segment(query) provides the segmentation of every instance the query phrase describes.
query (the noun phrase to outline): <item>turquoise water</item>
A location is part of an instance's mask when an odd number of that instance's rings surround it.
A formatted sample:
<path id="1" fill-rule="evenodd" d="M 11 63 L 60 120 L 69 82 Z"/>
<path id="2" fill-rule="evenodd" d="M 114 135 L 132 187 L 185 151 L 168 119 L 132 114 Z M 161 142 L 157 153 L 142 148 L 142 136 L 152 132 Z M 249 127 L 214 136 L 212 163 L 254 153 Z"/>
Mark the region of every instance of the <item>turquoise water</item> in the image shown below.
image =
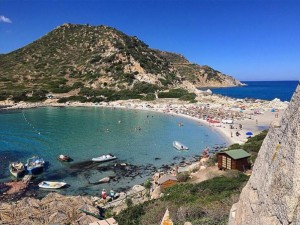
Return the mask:
<path id="1" fill-rule="evenodd" d="M 184 158 L 190 158 L 200 154 L 205 147 L 224 144 L 224 138 L 217 133 L 212 132 L 209 127 L 203 126 L 193 120 L 160 113 L 132 110 L 126 110 L 95 107 L 67 107 L 61 108 L 48 107 L 44 108 L 0 112 L 0 182 L 9 179 L 8 162 L 17 160 L 25 162 L 27 158 L 36 155 L 44 158 L 47 163 L 45 171 L 36 178 L 36 183 L 42 180 L 54 180 L 65 181 L 71 185 L 60 192 L 71 194 L 94 194 L 103 188 L 125 188 L 144 181 L 146 177 L 150 176 L 154 170 L 158 169 L 164 165 L 180 161 Z M 90 162 L 91 158 L 99 156 L 106 153 L 111 153 L 117 156 L 118 160 L 102 164 Z M 190 151 L 180 152 L 171 147 L 174 140 L 178 140 L 190 147 Z M 112 169 L 114 163 L 123 162 L 133 165 L 129 169 L 118 171 Z M 69 155 L 74 160 L 70 163 L 61 163 L 56 159 L 59 154 Z M 94 184 L 100 179 L 108 175 L 117 177 L 109 184 Z M 178 126 L 179 122 L 185 123 L 183 127 Z M 134 129 L 140 126 L 140 130 Z M 111 132 L 106 132 L 107 128 Z M 132 177 L 128 176 L 133 173 Z"/>
<path id="2" fill-rule="evenodd" d="M 290 101 L 291 98 L 299 82 L 300 81 L 243 81 L 247 86 L 240 87 L 220 88 L 213 88 L 211 89 L 214 94 L 219 94 L 235 98 L 252 98 L 257 99 L 272 100 L 278 98 L 284 101 Z"/>

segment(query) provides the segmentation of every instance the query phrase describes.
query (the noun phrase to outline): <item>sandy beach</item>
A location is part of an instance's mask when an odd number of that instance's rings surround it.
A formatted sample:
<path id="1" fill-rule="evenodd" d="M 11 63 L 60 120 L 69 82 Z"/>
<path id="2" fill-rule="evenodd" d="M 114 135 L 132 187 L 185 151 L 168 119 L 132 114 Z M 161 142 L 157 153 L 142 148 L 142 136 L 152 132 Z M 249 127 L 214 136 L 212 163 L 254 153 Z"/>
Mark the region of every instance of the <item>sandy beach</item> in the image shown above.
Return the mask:
<path id="1" fill-rule="evenodd" d="M 246 135 L 247 132 L 251 132 L 255 135 L 268 128 L 273 121 L 280 121 L 283 111 L 288 107 L 288 102 L 283 102 L 277 99 L 272 101 L 231 99 L 226 97 L 211 95 L 213 96 L 206 96 L 198 97 L 198 103 L 189 103 L 177 100 L 178 99 L 156 99 L 158 100 L 148 102 L 139 100 L 121 100 L 112 102 L 90 103 L 71 102 L 63 103 L 56 103 L 57 99 L 48 99 L 44 102 L 36 103 L 28 103 L 22 102 L 16 103 L 8 101 L 0 101 L 0 107 L 8 107 L 5 109 L 20 109 L 51 106 L 54 107 L 105 107 L 127 109 L 144 110 L 171 114 L 175 116 L 181 116 L 191 119 L 200 124 L 211 128 L 212 132 L 219 132 L 229 144 L 238 143 L 244 143 L 250 135 Z"/>

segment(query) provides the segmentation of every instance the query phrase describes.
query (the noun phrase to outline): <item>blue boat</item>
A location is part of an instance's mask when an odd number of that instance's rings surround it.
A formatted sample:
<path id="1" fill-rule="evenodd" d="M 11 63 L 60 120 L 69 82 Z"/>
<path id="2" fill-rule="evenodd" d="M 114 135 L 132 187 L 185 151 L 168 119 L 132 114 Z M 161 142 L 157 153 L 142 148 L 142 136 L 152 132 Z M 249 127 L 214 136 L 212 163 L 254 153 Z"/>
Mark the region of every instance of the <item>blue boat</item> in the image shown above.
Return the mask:
<path id="1" fill-rule="evenodd" d="M 30 174 L 34 174 L 42 172 L 44 167 L 45 161 L 41 158 L 37 156 L 33 156 L 33 157 L 28 159 L 26 165 L 25 165 L 27 170 L 29 173 Z"/>

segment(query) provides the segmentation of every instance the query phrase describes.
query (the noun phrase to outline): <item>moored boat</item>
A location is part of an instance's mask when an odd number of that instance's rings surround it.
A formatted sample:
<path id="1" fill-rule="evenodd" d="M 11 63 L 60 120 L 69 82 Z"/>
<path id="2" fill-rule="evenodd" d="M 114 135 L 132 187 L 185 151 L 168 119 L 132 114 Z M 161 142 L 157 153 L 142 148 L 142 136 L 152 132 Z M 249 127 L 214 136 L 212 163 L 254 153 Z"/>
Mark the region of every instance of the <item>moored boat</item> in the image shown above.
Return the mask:
<path id="1" fill-rule="evenodd" d="M 57 159 L 60 161 L 67 162 L 71 161 L 71 158 L 69 156 L 65 155 L 61 155 L 63 154 L 59 155 Z"/>
<path id="2" fill-rule="evenodd" d="M 18 178 L 19 177 L 24 173 L 25 169 L 24 164 L 21 162 L 11 162 L 9 165 L 9 169 L 11 174 L 16 177 Z"/>
<path id="3" fill-rule="evenodd" d="M 92 158 L 92 161 L 97 162 L 103 162 L 113 160 L 117 158 L 117 157 L 111 154 L 105 154 L 107 155 L 103 155 L 99 157 Z"/>
<path id="4" fill-rule="evenodd" d="M 45 161 L 41 158 L 37 156 L 33 156 L 33 157 L 28 159 L 26 164 L 26 168 L 27 170 L 30 174 L 42 172 L 44 167 Z"/>
<path id="5" fill-rule="evenodd" d="M 63 182 L 49 181 L 43 181 L 37 185 L 41 188 L 50 189 L 58 189 L 63 187 L 68 183 Z"/>
<path id="6" fill-rule="evenodd" d="M 189 148 L 183 144 L 178 141 L 173 141 L 173 147 L 177 149 L 178 150 L 188 150 Z"/>

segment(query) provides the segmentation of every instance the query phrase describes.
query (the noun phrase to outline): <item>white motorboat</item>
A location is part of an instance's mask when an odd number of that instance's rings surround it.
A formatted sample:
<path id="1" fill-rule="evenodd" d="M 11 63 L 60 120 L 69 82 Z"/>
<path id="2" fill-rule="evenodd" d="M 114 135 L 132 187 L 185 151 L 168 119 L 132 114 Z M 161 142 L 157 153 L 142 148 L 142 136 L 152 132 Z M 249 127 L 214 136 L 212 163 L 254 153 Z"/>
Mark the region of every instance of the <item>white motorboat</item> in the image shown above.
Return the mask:
<path id="1" fill-rule="evenodd" d="M 117 157 L 111 154 L 105 154 L 107 155 L 103 155 L 99 157 L 92 158 L 92 161 L 97 162 L 103 162 L 113 160 L 117 158 Z"/>
<path id="2" fill-rule="evenodd" d="M 181 151 L 182 150 L 188 150 L 189 148 L 183 144 L 178 141 L 173 141 L 173 147 L 176 148 L 176 149 Z"/>
<path id="3" fill-rule="evenodd" d="M 43 181 L 37 185 L 41 188 L 50 189 L 58 189 L 63 187 L 68 183 L 63 182 L 47 181 Z"/>

